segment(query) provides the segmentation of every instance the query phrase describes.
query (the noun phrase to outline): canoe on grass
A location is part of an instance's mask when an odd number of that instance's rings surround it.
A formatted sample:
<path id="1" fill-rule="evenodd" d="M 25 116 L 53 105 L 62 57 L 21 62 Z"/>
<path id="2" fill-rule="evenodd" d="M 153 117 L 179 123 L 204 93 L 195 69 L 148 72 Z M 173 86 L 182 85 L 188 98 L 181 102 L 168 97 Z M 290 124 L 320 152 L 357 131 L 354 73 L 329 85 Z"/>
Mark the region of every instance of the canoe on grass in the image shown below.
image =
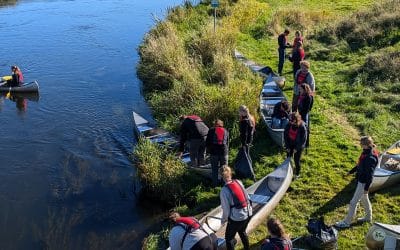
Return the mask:
<path id="1" fill-rule="evenodd" d="M 10 93 L 16 92 L 14 93 L 21 92 L 38 92 L 39 90 L 39 85 L 37 81 L 32 81 L 34 82 L 24 83 L 20 86 L 12 87 L 4 86 L 5 82 L 0 83 L 0 92 L 12 92 Z"/>
<path id="2" fill-rule="evenodd" d="M 374 172 L 373 178 L 369 191 L 373 192 L 400 182 L 400 141 L 397 141 L 382 154 L 380 155 L 378 165 Z"/>
<path id="3" fill-rule="evenodd" d="M 250 220 L 246 231 L 248 233 L 253 232 L 260 224 L 265 223 L 267 217 L 279 203 L 285 194 L 292 181 L 293 173 L 290 158 L 287 158 L 281 165 L 272 172 L 255 183 L 246 189 L 247 190 L 252 201 L 253 215 Z M 225 249 L 225 242 L 224 237 L 226 228 L 226 224 L 221 224 L 222 210 L 221 205 L 204 216 L 200 221 L 204 229 L 209 233 L 217 233 L 219 249 Z M 236 240 L 239 240 L 238 236 Z"/>
<path id="4" fill-rule="evenodd" d="M 375 222 L 370 228 L 366 236 L 366 244 L 369 249 L 400 249 L 400 225 L 394 225 L 379 223 Z"/>
<path id="5" fill-rule="evenodd" d="M 176 151 L 179 146 L 179 141 L 177 137 L 166 130 L 158 127 L 154 122 L 150 122 L 135 112 L 133 112 L 133 121 L 134 131 L 136 139 L 140 139 L 138 138 L 141 137 L 148 139 L 152 142 L 168 146 L 171 150 Z M 190 165 L 190 159 L 189 152 L 184 152 L 181 159 L 189 168 L 207 177 L 211 178 L 211 168 L 210 164 L 208 164 L 201 166 L 194 167 Z"/>
<path id="6" fill-rule="evenodd" d="M 266 79 L 263 86 L 262 90 L 260 94 L 260 110 L 261 116 L 265 124 L 266 124 L 268 133 L 275 143 L 282 147 L 284 146 L 284 128 L 272 128 L 272 116 L 275 105 L 279 102 L 286 100 L 286 98 L 274 79 L 276 76 L 272 71 Z"/>

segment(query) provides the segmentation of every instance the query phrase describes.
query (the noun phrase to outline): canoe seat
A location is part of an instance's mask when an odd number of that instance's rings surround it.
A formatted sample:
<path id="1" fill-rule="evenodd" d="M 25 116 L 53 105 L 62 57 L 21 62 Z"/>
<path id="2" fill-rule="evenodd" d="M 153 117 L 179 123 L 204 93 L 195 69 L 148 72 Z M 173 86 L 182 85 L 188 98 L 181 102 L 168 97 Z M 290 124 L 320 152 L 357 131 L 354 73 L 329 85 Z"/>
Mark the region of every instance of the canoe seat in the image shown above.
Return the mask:
<path id="1" fill-rule="evenodd" d="M 138 129 L 140 133 L 142 133 L 146 131 L 148 131 L 153 129 L 155 128 L 147 125 L 141 125 L 137 127 L 139 128 Z"/>
<path id="2" fill-rule="evenodd" d="M 261 195 L 255 194 L 249 194 L 250 198 L 250 200 L 254 203 L 262 204 L 266 204 L 269 200 L 272 197 L 268 196 Z"/>

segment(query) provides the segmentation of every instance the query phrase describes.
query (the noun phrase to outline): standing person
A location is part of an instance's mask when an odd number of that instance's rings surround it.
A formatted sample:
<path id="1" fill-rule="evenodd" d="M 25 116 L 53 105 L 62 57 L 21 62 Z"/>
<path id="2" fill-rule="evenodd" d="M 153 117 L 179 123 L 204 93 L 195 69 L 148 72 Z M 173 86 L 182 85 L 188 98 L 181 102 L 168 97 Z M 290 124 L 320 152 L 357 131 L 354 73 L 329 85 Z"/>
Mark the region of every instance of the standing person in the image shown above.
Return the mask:
<path id="1" fill-rule="evenodd" d="M 311 90 L 314 95 L 315 89 L 315 82 L 313 74 L 310 71 L 310 62 L 304 60 L 300 62 L 300 68 L 296 73 L 294 79 L 294 85 L 293 89 L 294 93 L 293 94 L 292 111 L 294 112 L 297 110 L 297 106 L 299 93 L 299 89 L 300 85 L 305 83 L 309 85 Z"/>
<path id="2" fill-rule="evenodd" d="M 291 250 L 292 248 L 292 243 L 282 224 L 279 219 L 270 218 L 267 222 L 267 229 L 270 235 L 264 242 L 261 247 L 261 250 Z"/>
<path id="3" fill-rule="evenodd" d="M 283 101 L 281 101 L 275 104 L 273 112 L 271 116 L 272 120 L 272 122 L 271 127 L 275 129 L 285 128 L 289 121 L 290 108 L 290 104 L 285 100 Z"/>
<path id="4" fill-rule="evenodd" d="M 22 73 L 22 72 L 18 66 L 14 65 L 12 67 L 11 65 L 12 79 L 7 81 L 7 84 L 11 87 L 21 86 L 22 85 L 24 81 L 24 77 Z"/>
<path id="5" fill-rule="evenodd" d="M 313 98 L 311 89 L 308 84 L 301 84 L 299 90 L 299 94 L 297 107 L 302 119 L 309 128 L 309 113 L 312 107 L 313 103 Z"/>
<path id="6" fill-rule="evenodd" d="M 291 157 L 294 156 L 295 170 L 295 178 L 299 178 L 300 176 L 301 165 L 300 163 L 301 155 L 306 144 L 307 136 L 307 131 L 305 123 L 302 120 L 300 114 L 296 112 L 297 113 L 291 113 L 289 120 L 289 124 L 286 127 L 284 131 L 284 137 L 285 145 L 287 152 L 287 157 Z"/>
<path id="7" fill-rule="evenodd" d="M 378 153 L 375 149 L 375 145 L 371 137 L 367 136 L 363 136 L 360 140 L 360 143 L 363 150 L 361 156 L 359 157 L 357 165 L 352 169 L 350 170 L 348 174 L 356 173 L 357 182 L 357 186 L 355 192 L 351 201 L 350 201 L 348 213 L 344 220 L 339 222 L 335 223 L 335 226 L 339 228 L 349 228 L 357 209 L 357 206 L 360 201 L 364 208 L 366 216 L 358 219 L 359 222 L 372 222 L 372 208 L 371 204 L 369 200 L 368 193 L 369 188 L 372 182 L 373 176 L 374 171 L 378 163 Z"/>
<path id="8" fill-rule="evenodd" d="M 250 114 L 249 110 L 245 105 L 241 105 L 239 108 L 239 128 L 241 144 L 249 158 L 250 159 L 249 151 L 250 147 L 251 142 L 252 144 L 255 128 L 255 121 L 254 117 Z"/>
<path id="9" fill-rule="evenodd" d="M 188 249 L 195 250 L 217 250 L 217 237 L 213 234 L 209 234 L 204 230 L 199 222 L 195 218 L 191 217 L 181 217 L 179 213 L 175 212 L 171 212 L 169 217 L 175 224 L 171 230 L 169 236 L 169 244 L 171 250 L 184 250 Z"/>
<path id="10" fill-rule="evenodd" d="M 218 183 L 218 169 L 228 163 L 229 136 L 228 130 L 224 128 L 224 124 L 221 120 L 217 119 L 214 124 L 214 127 L 209 130 L 206 140 L 206 144 L 208 151 L 210 155 L 210 161 L 212 169 L 212 178 L 213 184 L 215 187 Z"/>
<path id="11" fill-rule="evenodd" d="M 278 65 L 278 74 L 282 76 L 282 72 L 285 59 L 285 49 L 291 47 L 287 40 L 287 36 L 288 36 L 290 32 L 288 29 L 284 29 L 286 30 L 281 34 L 278 37 L 278 46 L 279 44 L 278 51 L 279 60 Z"/>
<path id="12" fill-rule="evenodd" d="M 190 155 L 191 165 L 195 167 L 197 166 L 204 165 L 204 160 L 206 147 L 205 143 L 207 134 L 209 129 L 199 116 L 193 115 L 187 116 L 181 116 L 182 123 L 180 129 L 180 153 L 182 154 L 185 146 L 185 142 L 188 141 L 189 143 L 189 151 Z"/>
<path id="13" fill-rule="evenodd" d="M 227 250 L 233 250 L 234 248 L 235 240 L 234 240 L 236 233 L 238 233 L 243 244 L 243 249 L 248 250 L 249 248 L 249 240 L 246 231 L 247 226 L 250 219 L 252 215 L 252 208 L 250 203 L 249 196 L 242 183 L 238 180 L 232 179 L 232 175 L 231 168 L 227 166 L 223 166 L 220 170 L 221 175 L 225 183 L 224 187 L 221 190 L 220 194 L 221 206 L 223 211 L 222 218 L 222 223 L 228 222 L 225 233 L 225 238 L 226 242 Z"/>
<path id="14" fill-rule="evenodd" d="M 295 33 L 295 37 L 293 43 L 293 49 L 296 45 L 296 43 L 300 41 L 303 45 L 304 43 L 304 41 L 300 31 L 298 30 L 296 30 Z"/>
<path id="15" fill-rule="evenodd" d="M 304 44 L 300 41 L 297 41 L 295 45 L 294 46 L 291 57 L 291 60 L 293 64 L 293 73 L 295 77 L 296 73 L 300 68 L 300 62 L 304 60 L 305 54 L 304 50 L 302 46 Z"/>

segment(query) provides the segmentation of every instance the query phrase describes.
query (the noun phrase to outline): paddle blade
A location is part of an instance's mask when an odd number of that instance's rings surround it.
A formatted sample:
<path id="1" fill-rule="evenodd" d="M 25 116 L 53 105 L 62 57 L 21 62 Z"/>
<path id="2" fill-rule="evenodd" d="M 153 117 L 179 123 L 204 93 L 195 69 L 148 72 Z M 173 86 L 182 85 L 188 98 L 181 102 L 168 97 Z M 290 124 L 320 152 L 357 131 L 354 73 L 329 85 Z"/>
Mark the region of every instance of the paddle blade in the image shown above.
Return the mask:
<path id="1" fill-rule="evenodd" d="M 9 91 L 6 95 L 7 96 L 5 97 L 9 99 L 11 95 L 11 93 Z"/>

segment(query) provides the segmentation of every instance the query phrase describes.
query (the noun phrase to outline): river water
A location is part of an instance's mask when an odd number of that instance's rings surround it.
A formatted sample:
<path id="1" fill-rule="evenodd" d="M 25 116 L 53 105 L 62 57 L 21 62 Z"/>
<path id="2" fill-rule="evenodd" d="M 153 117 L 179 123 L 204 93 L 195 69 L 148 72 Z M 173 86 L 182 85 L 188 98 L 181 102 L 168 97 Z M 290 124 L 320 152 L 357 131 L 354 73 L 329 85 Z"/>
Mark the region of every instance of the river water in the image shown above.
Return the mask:
<path id="1" fill-rule="evenodd" d="M 40 96 L 13 96 L 8 99 L 2 94 L 0 101 L 0 249 L 139 249 L 144 236 L 159 220 L 159 212 L 138 203 L 135 196 L 134 171 L 130 158 L 134 143 L 131 112 L 134 110 L 149 118 L 150 112 L 140 93 L 140 83 L 136 76 L 137 48 L 144 36 L 154 23 L 153 16 L 162 17 L 166 8 L 182 3 L 182 0 L 83 0 L 75 1 L 53 0 L 19 1 L 14 4 L 0 7 L 0 76 L 9 74 L 10 65 L 17 64 L 24 73 L 25 81 L 38 80 L 40 87 Z"/>

